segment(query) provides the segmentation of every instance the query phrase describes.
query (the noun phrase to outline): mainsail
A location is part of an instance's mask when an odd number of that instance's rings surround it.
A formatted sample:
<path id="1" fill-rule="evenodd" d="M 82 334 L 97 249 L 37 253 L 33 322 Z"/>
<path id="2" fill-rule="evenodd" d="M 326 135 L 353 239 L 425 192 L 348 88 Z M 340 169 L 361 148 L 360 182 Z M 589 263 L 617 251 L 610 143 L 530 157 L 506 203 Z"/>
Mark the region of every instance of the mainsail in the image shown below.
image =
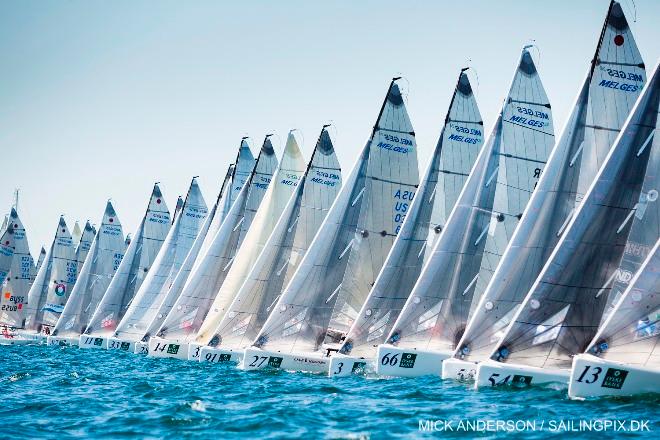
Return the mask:
<path id="1" fill-rule="evenodd" d="M 517 310 L 566 228 L 584 194 L 578 181 L 593 181 L 595 175 L 594 162 L 602 164 L 601 156 L 609 150 L 641 89 L 645 76 L 642 61 L 620 6 L 613 2 L 606 19 L 592 64 L 579 92 L 571 114 L 555 147 L 521 222 L 492 279 L 481 299 L 458 346 L 455 356 L 470 361 L 481 361 L 487 359 Z M 615 75 L 625 74 L 630 80 L 625 87 L 613 87 Z"/>
<path id="2" fill-rule="evenodd" d="M 72 238 L 64 218 L 60 217 L 54 240 L 47 253 L 44 261 L 28 293 L 28 303 L 26 307 L 26 314 L 25 329 L 39 332 L 45 327 L 49 333 L 51 327 L 55 325 L 66 303 L 70 293 L 76 281 L 77 271 L 77 262 Z"/>
<path id="3" fill-rule="evenodd" d="M 587 352 L 602 358 L 631 365 L 649 367 L 657 370 L 660 365 L 660 238 L 652 249 L 616 305 L 610 317 L 601 327 L 591 343 Z"/>
<path id="4" fill-rule="evenodd" d="M 657 67 L 623 127 L 590 188 L 554 250 L 521 305 L 510 326 L 490 356 L 497 361 L 544 368 L 570 369 L 573 355 L 583 352 L 597 331 L 610 296 L 612 282 L 617 274 L 631 228 L 652 228 L 652 233 L 658 237 L 657 206 L 640 205 L 640 201 L 656 200 L 660 180 L 657 164 L 660 159 L 660 140 L 655 136 L 660 98 L 660 73 Z M 645 215 L 647 210 L 657 212 L 649 217 Z M 655 164 L 655 168 L 648 168 L 648 164 Z"/>
<path id="5" fill-rule="evenodd" d="M 195 177 L 193 178 L 184 203 L 167 236 L 152 266 L 121 321 L 118 325 L 114 337 L 125 340 L 140 341 L 144 335 L 166 293 L 183 263 L 207 215 L 207 207 Z"/>
<path id="6" fill-rule="evenodd" d="M 354 168 L 337 197 L 307 252 L 252 345 L 268 350 L 280 350 L 288 352 L 312 352 L 322 349 L 324 342 L 335 343 L 347 332 L 368 294 L 400 229 L 419 182 L 419 177 L 415 136 L 403 99 L 395 78 L 391 83 L 370 138 L 363 149 Z"/>
<path id="7" fill-rule="evenodd" d="M 549 102 L 528 48 L 524 48 L 503 107 L 438 240 L 387 340 L 390 344 L 425 350 L 445 351 L 454 349 L 465 328 L 471 311 L 483 291 L 520 220 L 554 142 L 552 116 Z"/>
<path id="8" fill-rule="evenodd" d="M 301 178 L 305 171 L 305 162 L 292 130 L 288 135 L 286 143 L 279 166 L 253 220 L 240 248 L 236 253 L 234 259 L 205 319 L 202 324 L 196 337 L 198 343 L 208 343 L 226 312 L 233 299 L 247 277 L 255 261 L 262 251 L 276 224 L 300 182 Z M 179 328 L 184 323 L 180 321 Z"/>
<path id="9" fill-rule="evenodd" d="M 161 327 L 168 330 L 158 332 L 160 337 L 170 339 L 192 339 L 201 325 L 233 261 L 234 256 L 241 245 L 267 189 L 278 163 L 269 135 L 265 139 L 256 162 L 251 172 L 248 182 L 243 185 L 220 228 L 205 247 L 205 251 L 201 252 L 179 297 Z"/>
<path id="10" fill-rule="evenodd" d="M 254 340 L 275 303 L 296 269 L 341 187 L 341 170 L 328 131 L 323 127 L 305 174 L 288 203 L 262 251 L 218 326 L 211 340 L 212 345 L 243 348 Z"/>
<path id="11" fill-rule="evenodd" d="M 76 245 L 79 243 L 82 236 L 82 231 L 80 227 L 79 222 L 76 220 L 73 227 L 71 232 L 73 241 Z"/>
<path id="12" fill-rule="evenodd" d="M 373 354 L 376 346 L 384 342 L 405 303 L 436 240 L 443 228 L 483 144 L 483 122 L 465 68 L 460 74 L 440 136 L 423 179 L 385 263 L 370 293 L 340 350 L 341 353 L 362 356 Z"/>
<path id="13" fill-rule="evenodd" d="M 125 250 L 123 230 L 112 203 L 108 201 L 106 205 L 101 224 L 89 250 L 89 255 L 79 273 L 76 283 L 52 333 L 53 336 L 69 336 L 81 334 L 87 326 L 91 317 L 112 279 L 122 260 Z"/>
<path id="14" fill-rule="evenodd" d="M 77 245 L 75 250 L 77 265 L 77 275 L 79 275 L 91 247 L 93 241 L 96 234 L 96 230 L 94 226 L 87 220 L 84 228 L 78 242 L 74 241 Z"/>
<path id="15" fill-rule="evenodd" d="M 15 243 L 14 236 L 14 231 L 11 225 L 7 224 L 6 228 L 0 237 L 0 276 L 2 279 L 6 279 L 8 273 L 10 272 L 14 255 L 14 247 Z"/>
<path id="16" fill-rule="evenodd" d="M 254 165 L 254 158 L 244 138 L 241 144 L 236 162 L 240 171 L 236 173 L 235 165 L 231 164 L 226 175 L 215 203 L 211 209 L 192 247 L 179 271 L 148 328 L 146 334 L 150 336 L 154 335 L 161 326 L 181 293 L 196 261 L 201 252 L 208 248 L 210 240 L 218 231 L 231 206 L 232 194 L 234 199 L 247 180 Z M 236 182 L 232 181 L 232 176 L 236 177 Z"/>
<path id="17" fill-rule="evenodd" d="M 35 273 L 38 273 L 45 259 L 46 255 L 46 251 L 44 247 L 42 245 L 38 259 L 36 264 Z"/>
<path id="18" fill-rule="evenodd" d="M 14 327 L 23 328 L 23 323 L 24 307 L 27 303 L 27 298 L 30 287 L 36 275 L 36 271 L 33 259 L 30 253 L 28 241 L 25 229 L 18 215 L 16 209 L 12 208 L 9 218 L 9 227 L 13 228 L 14 250 L 11 266 L 8 274 L 4 277 L 0 278 L 3 280 L 0 301 L 0 325 L 8 325 Z"/>
<path id="19" fill-rule="evenodd" d="M 84 333 L 91 335 L 109 334 L 114 331 L 151 267 L 170 228 L 170 213 L 157 183 L 153 188 L 146 212 L 114 276 L 87 326 Z"/>

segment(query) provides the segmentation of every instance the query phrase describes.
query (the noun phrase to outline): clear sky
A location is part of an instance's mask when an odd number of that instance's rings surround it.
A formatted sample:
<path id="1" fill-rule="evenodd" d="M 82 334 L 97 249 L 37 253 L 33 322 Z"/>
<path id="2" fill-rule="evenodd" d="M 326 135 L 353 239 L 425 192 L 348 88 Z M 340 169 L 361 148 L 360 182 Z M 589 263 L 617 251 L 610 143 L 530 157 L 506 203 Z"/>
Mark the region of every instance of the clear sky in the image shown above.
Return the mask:
<path id="1" fill-rule="evenodd" d="M 501 1 L 246 1 L 67 1 L 0 0 L 0 164 L 4 178 L 0 187 L 0 213 L 9 212 L 15 187 L 21 189 L 19 212 L 25 223 L 33 254 L 52 239 L 60 213 L 64 215 L 72 228 L 74 220 L 100 222 L 106 200 L 112 197 L 125 232 L 133 232 L 143 214 L 153 182 L 159 181 L 171 210 L 179 193 L 184 195 L 191 177 L 197 174 L 209 206 L 215 198 L 228 165 L 234 158 L 241 136 L 250 135 L 255 155 L 266 133 L 276 132 L 280 151 L 289 129 L 300 129 L 305 140 L 303 150 L 308 158 L 323 123 L 335 124 L 334 141 L 343 169 L 348 172 L 374 123 L 391 77 L 402 75 L 410 116 L 416 132 L 422 170 L 438 136 L 460 68 L 470 60 L 477 98 L 487 129 L 493 123 L 507 90 L 522 46 L 534 39 L 540 52 L 539 70 L 553 108 L 556 130 L 561 130 L 592 56 L 608 6 L 609 0 Z M 660 57 L 660 0 L 636 0 L 637 22 L 634 17 L 632 0 L 622 1 L 649 71 Z"/>

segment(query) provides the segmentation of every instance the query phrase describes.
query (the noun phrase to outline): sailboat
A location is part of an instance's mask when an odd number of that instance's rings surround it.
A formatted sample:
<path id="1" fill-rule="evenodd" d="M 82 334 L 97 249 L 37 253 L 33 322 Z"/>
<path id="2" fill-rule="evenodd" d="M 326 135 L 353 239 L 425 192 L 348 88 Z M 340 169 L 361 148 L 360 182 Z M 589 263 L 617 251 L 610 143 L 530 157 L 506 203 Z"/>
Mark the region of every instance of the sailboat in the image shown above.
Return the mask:
<path id="1" fill-rule="evenodd" d="M 108 348 L 108 338 L 112 335 L 145 278 L 155 259 L 170 229 L 170 213 L 157 182 L 153 188 L 145 214 L 114 276 L 79 340 L 79 348 Z"/>
<path id="2" fill-rule="evenodd" d="M 443 379 L 473 380 L 477 362 L 487 360 L 560 238 L 584 195 L 583 182 L 592 182 L 597 171 L 593 164 L 600 163 L 609 150 L 640 92 L 645 76 L 642 61 L 620 6 L 616 3 L 611 3 L 591 65 L 578 93 L 573 109 L 552 152 L 527 209 L 503 257 L 473 314 L 452 358 L 443 361 Z M 636 86 L 628 85 L 624 89 L 610 87 L 616 79 L 611 75 L 624 67 Z"/>
<path id="3" fill-rule="evenodd" d="M 76 255 L 77 267 L 77 277 L 81 271 L 92 244 L 96 235 L 96 228 L 87 220 L 84 228 L 78 242 L 74 241 L 74 243 L 78 243 L 75 250 Z"/>
<path id="4" fill-rule="evenodd" d="M 390 84 L 372 133 L 347 180 L 335 200 L 301 262 L 252 345 L 245 350 L 243 364 L 244 369 L 277 368 L 288 370 L 327 373 L 330 353 L 337 351 L 343 338 L 354 321 L 372 286 L 399 231 L 419 183 L 417 152 L 414 133 L 398 83 L 395 77 Z"/>
<path id="5" fill-rule="evenodd" d="M 650 201 L 657 199 L 657 190 L 659 186 L 660 142 L 654 140 L 660 99 L 660 74 L 658 65 L 639 98 L 587 193 L 543 268 L 502 337 L 494 347 L 490 359 L 478 364 L 475 382 L 475 388 L 505 385 L 520 387 L 551 382 L 567 383 L 573 356 L 582 353 L 595 335 L 607 306 L 611 302 L 612 283 L 617 275 L 631 230 L 651 228 L 653 240 L 648 246 L 653 245 L 659 231 L 658 220 L 660 212 L 657 204 L 649 205 Z"/>
<path id="6" fill-rule="evenodd" d="M 14 247 L 15 243 L 13 226 L 7 223 L 7 226 L 0 237 L 0 276 L 4 281 L 11 269 L 14 255 Z M 9 332 L 9 330 L 6 325 L 2 325 L 2 333 L 0 336 L 0 345 L 4 345 L 11 344 L 12 339 L 15 339 L 13 334 Z M 3 309 L 7 309 L 7 305 L 3 305 Z"/>
<path id="7" fill-rule="evenodd" d="M 211 242 L 210 238 L 215 236 L 237 196 L 249 177 L 255 161 L 245 138 L 241 142 L 237 156 L 236 164 L 231 164 L 225 177 L 218 197 L 207 218 L 182 266 L 153 319 L 146 332 L 147 338 L 156 335 L 182 291 L 196 261 L 201 252 L 205 252 Z"/>
<path id="8" fill-rule="evenodd" d="M 24 325 L 24 307 L 27 303 L 28 293 L 36 275 L 34 261 L 30 253 L 27 235 L 23 224 L 19 217 L 16 209 L 12 208 L 9 217 L 9 226 L 13 231 L 14 246 L 13 255 L 9 272 L 6 276 L 2 277 L 2 288 L 0 300 L 0 325 L 6 329 L 0 337 L 0 341 L 5 337 L 9 336 L 13 339 L 15 329 L 22 329 Z"/>
<path id="9" fill-rule="evenodd" d="M 117 327 L 113 335 L 108 341 L 108 349 L 119 349 L 136 353 L 147 354 L 148 346 L 142 339 L 162 300 L 182 265 L 208 213 L 207 207 L 198 184 L 197 178 L 193 177 L 184 202 L 178 215 L 171 227 L 150 269 Z"/>
<path id="10" fill-rule="evenodd" d="M 168 340 L 175 340 L 180 345 L 186 345 L 193 340 L 203 321 L 234 260 L 235 255 L 242 244 L 271 181 L 273 174 L 277 168 L 278 162 L 270 139 L 271 135 L 266 135 L 256 162 L 250 171 L 250 176 L 239 192 L 220 228 L 214 236 L 208 238 L 209 242 L 204 244 L 205 250 L 201 251 L 181 294 L 161 327 L 167 331 L 158 331 L 157 337 Z M 181 349 L 181 353 L 187 355 L 187 351 Z M 178 347 L 175 354 L 179 355 Z"/>
<path id="11" fill-rule="evenodd" d="M 660 393 L 660 354 L 658 350 L 660 337 L 660 238 L 630 283 L 607 320 L 601 327 L 584 354 L 576 355 L 573 360 L 568 392 L 570 398 L 582 398 L 609 395 L 619 396 L 653 392 Z"/>
<path id="12" fill-rule="evenodd" d="M 35 269 L 35 273 L 38 273 L 45 259 L 46 255 L 46 251 L 44 247 L 45 246 L 42 246 L 40 251 L 38 259 L 36 265 Z"/>
<path id="13" fill-rule="evenodd" d="M 373 370 L 373 365 L 366 366 L 376 356 L 376 347 L 384 342 L 405 303 L 434 244 L 441 232 L 483 144 L 483 123 L 466 70 L 462 69 L 460 73 L 440 135 L 423 179 L 385 263 L 378 277 L 338 353 L 331 358 L 329 373 L 333 378 Z"/>
<path id="14" fill-rule="evenodd" d="M 102 298 L 124 256 L 125 246 L 122 225 L 111 202 L 107 201 L 99 230 L 95 235 L 89 251 L 69 298 L 53 330 L 47 340 L 48 345 L 78 345 L 80 335 L 87 326 L 92 315 Z"/>
<path id="15" fill-rule="evenodd" d="M 442 361 L 450 356 L 467 323 L 470 313 L 481 294 L 519 221 L 548 157 L 554 138 L 551 108 L 528 47 L 524 47 L 522 51 L 506 98 L 492 130 L 482 149 L 440 236 L 409 297 L 387 338 L 387 342 L 377 347 L 376 370 L 378 374 L 392 376 L 440 375 Z"/>
<path id="16" fill-rule="evenodd" d="M 69 297 L 77 278 L 77 263 L 73 240 L 64 218 L 60 216 L 54 239 L 45 257 L 44 261 L 28 293 L 28 302 L 25 308 L 25 330 L 18 333 L 23 337 L 40 342 L 44 342 L 59 318 Z"/>
<path id="17" fill-rule="evenodd" d="M 341 187 L 341 170 L 326 125 L 322 130 L 307 168 L 267 241 L 242 285 L 229 305 L 223 317 L 210 340 L 210 345 L 203 346 L 198 357 L 200 361 L 221 362 L 240 362 L 245 348 L 254 340 L 267 318 L 269 313 L 296 269 Z M 223 284 L 221 292 L 226 288 Z"/>

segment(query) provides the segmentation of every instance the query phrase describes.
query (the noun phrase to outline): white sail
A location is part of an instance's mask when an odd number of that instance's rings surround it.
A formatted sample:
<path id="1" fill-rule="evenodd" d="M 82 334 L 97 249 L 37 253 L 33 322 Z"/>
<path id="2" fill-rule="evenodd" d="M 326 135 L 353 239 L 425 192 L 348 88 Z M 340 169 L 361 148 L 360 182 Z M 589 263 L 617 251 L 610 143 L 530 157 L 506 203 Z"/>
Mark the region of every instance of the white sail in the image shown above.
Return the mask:
<path id="1" fill-rule="evenodd" d="M 11 269 L 14 255 L 14 249 L 15 243 L 14 234 L 14 230 L 12 226 L 8 225 L 0 237 L 0 276 L 4 281 Z"/>
<path id="2" fill-rule="evenodd" d="M 209 247 L 210 237 L 215 236 L 228 212 L 231 205 L 231 197 L 233 193 L 238 193 L 249 177 L 248 167 L 252 168 L 254 164 L 254 158 L 245 140 L 242 140 L 236 163 L 242 171 L 240 174 L 235 173 L 235 164 L 230 165 L 215 203 L 210 212 L 182 266 L 161 304 L 146 332 L 147 336 L 155 335 L 163 323 L 182 291 L 196 261 L 201 252 Z M 232 182 L 232 176 L 236 177 L 236 182 Z"/>
<path id="3" fill-rule="evenodd" d="M 419 182 L 417 152 L 414 134 L 401 93 L 394 79 L 390 86 L 371 136 L 361 153 L 354 168 L 337 197 L 301 263 L 298 267 L 253 344 L 265 350 L 280 350 L 284 352 L 313 352 L 322 349 L 324 342 L 335 343 L 349 329 L 379 272 L 399 230 Z"/>
<path id="4" fill-rule="evenodd" d="M 44 331 L 49 333 L 51 328 L 55 325 L 64 307 L 76 281 L 77 271 L 77 263 L 73 240 L 63 217 L 60 217 L 54 240 L 37 275 L 28 294 L 28 303 L 26 307 L 26 314 L 25 329 L 39 332 Z"/>
<path id="5" fill-rule="evenodd" d="M 135 294 L 144 280 L 158 253 L 170 228 L 170 213 L 157 183 L 153 188 L 145 214 L 117 270 L 86 328 L 84 333 L 88 335 L 101 336 L 107 336 L 112 333 L 123 316 Z"/>
<path id="6" fill-rule="evenodd" d="M 659 232 L 657 203 L 641 209 L 641 201 L 656 200 L 660 179 L 658 168 L 660 157 L 660 141 L 655 135 L 660 99 L 660 73 L 657 67 L 627 120 L 581 204 L 521 305 L 511 324 L 492 352 L 492 360 L 539 368 L 570 369 L 573 356 L 583 352 L 597 331 L 609 299 L 612 281 L 616 277 L 631 228 L 650 228 L 657 239 Z M 655 211 L 654 215 L 646 217 L 646 210 Z"/>
<path id="7" fill-rule="evenodd" d="M 271 310 L 296 269 L 341 187 L 341 170 L 329 135 L 325 126 L 321 132 L 310 162 L 304 175 L 260 254 L 211 338 L 211 345 L 243 348 L 251 343 L 257 335 Z"/>
<path id="8" fill-rule="evenodd" d="M 23 328 L 24 307 L 27 303 L 27 298 L 30 287 L 36 275 L 34 262 L 29 250 L 29 245 L 25 229 L 18 215 L 16 209 L 12 208 L 9 218 L 9 227 L 13 228 L 14 248 L 14 254 L 9 272 L 3 279 L 0 301 L 0 325 L 8 325 L 12 327 Z"/>
<path id="9" fill-rule="evenodd" d="M 610 148 L 641 89 L 645 76 L 642 61 L 619 5 L 614 3 L 611 7 L 605 22 L 592 65 L 576 99 L 572 112 L 554 149 L 522 220 L 491 281 L 478 304 L 454 356 L 471 361 L 481 361 L 489 358 L 494 346 L 502 335 L 566 228 L 584 194 L 578 185 L 578 181 L 591 181 L 595 176 L 591 158 L 599 156 Z M 635 87 L 611 88 L 611 82 L 617 80 L 609 74 L 623 70 L 634 80 Z M 622 44 L 618 47 L 615 39 Z"/>
<path id="10" fill-rule="evenodd" d="M 471 310 L 481 294 L 520 219 L 549 154 L 554 139 L 551 108 L 529 51 L 525 48 L 522 52 L 506 99 L 493 129 L 480 153 L 447 223 L 387 339 L 389 343 L 400 347 L 436 351 L 453 350 L 465 328 Z"/>
<path id="11" fill-rule="evenodd" d="M 108 201 L 106 205 L 100 227 L 91 245 L 88 256 L 80 271 L 75 285 L 60 317 L 52 332 L 53 336 L 67 337 L 80 335 L 87 326 L 92 315 L 107 289 L 123 257 L 125 250 L 123 230 L 112 203 Z"/>
<path id="12" fill-rule="evenodd" d="M 40 252 L 36 265 L 35 269 L 35 273 L 38 273 L 45 259 L 46 255 L 46 251 L 44 247 L 42 245 Z"/>
<path id="13" fill-rule="evenodd" d="M 436 240 L 443 228 L 483 144 L 483 122 L 467 75 L 464 68 L 460 74 L 440 136 L 422 181 L 385 263 L 357 319 L 348 333 L 339 353 L 366 357 L 375 353 L 375 347 L 384 342 L 405 303 Z"/>
<path id="14" fill-rule="evenodd" d="M 277 222 L 300 182 L 301 178 L 305 171 L 305 162 L 292 130 L 288 136 L 279 166 L 254 218 L 241 246 L 235 255 L 234 259 L 205 319 L 202 324 L 196 337 L 196 342 L 205 344 L 209 342 L 233 299 L 247 277 L 255 261 L 263 249 Z"/>
<path id="15" fill-rule="evenodd" d="M 587 352 L 604 359 L 631 365 L 648 367 L 656 370 L 660 368 L 660 238 L 649 253 L 618 302 L 609 318 L 600 328 L 591 343 Z"/>
<path id="16" fill-rule="evenodd" d="M 221 226 L 214 236 L 209 238 L 208 244 L 203 244 L 206 249 L 201 252 L 179 297 L 161 327 L 169 331 L 159 333 L 164 338 L 181 340 L 193 338 L 200 327 L 233 261 L 234 256 L 241 245 L 267 189 L 277 165 L 277 159 L 268 135 L 262 146 L 259 156 L 251 171 L 249 179 L 241 189 Z"/>
<path id="17" fill-rule="evenodd" d="M 74 244 L 78 245 L 82 237 L 82 231 L 81 229 L 78 221 L 75 221 L 74 226 L 71 231 L 72 237 Z"/>
<path id="18" fill-rule="evenodd" d="M 94 239 L 96 234 L 96 230 L 89 220 L 86 223 L 81 235 L 79 241 L 74 241 L 77 245 L 75 250 L 76 256 L 78 276 L 81 271 Z"/>
<path id="19" fill-rule="evenodd" d="M 193 178 L 184 203 L 165 240 L 161 247 L 155 260 L 125 314 L 115 330 L 115 337 L 123 340 L 138 341 L 142 339 L 162 300 L 183 263 L 207 215 L 207 207 L 197 182 L 197 178 Z"/>

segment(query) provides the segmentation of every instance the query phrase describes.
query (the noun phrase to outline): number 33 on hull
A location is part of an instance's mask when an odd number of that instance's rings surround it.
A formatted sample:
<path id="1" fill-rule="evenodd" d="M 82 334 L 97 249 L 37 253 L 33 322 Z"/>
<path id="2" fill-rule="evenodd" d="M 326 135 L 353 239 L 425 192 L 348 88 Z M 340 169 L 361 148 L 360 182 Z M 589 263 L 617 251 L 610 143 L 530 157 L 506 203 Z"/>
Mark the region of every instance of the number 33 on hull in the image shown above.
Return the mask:
<path id="1" fill-rule="evenodd" d="M 612 396 L 626 396 L 643 393 L 660 393 L 660 370 L 644 367 L 627 365 L 609 360 L 602 359 L 589 354 L 582 354 L 574 357 L 572 370 L 569 382 L 568 394 L 570 398 L 581 398 L 611 395 Z"/>

